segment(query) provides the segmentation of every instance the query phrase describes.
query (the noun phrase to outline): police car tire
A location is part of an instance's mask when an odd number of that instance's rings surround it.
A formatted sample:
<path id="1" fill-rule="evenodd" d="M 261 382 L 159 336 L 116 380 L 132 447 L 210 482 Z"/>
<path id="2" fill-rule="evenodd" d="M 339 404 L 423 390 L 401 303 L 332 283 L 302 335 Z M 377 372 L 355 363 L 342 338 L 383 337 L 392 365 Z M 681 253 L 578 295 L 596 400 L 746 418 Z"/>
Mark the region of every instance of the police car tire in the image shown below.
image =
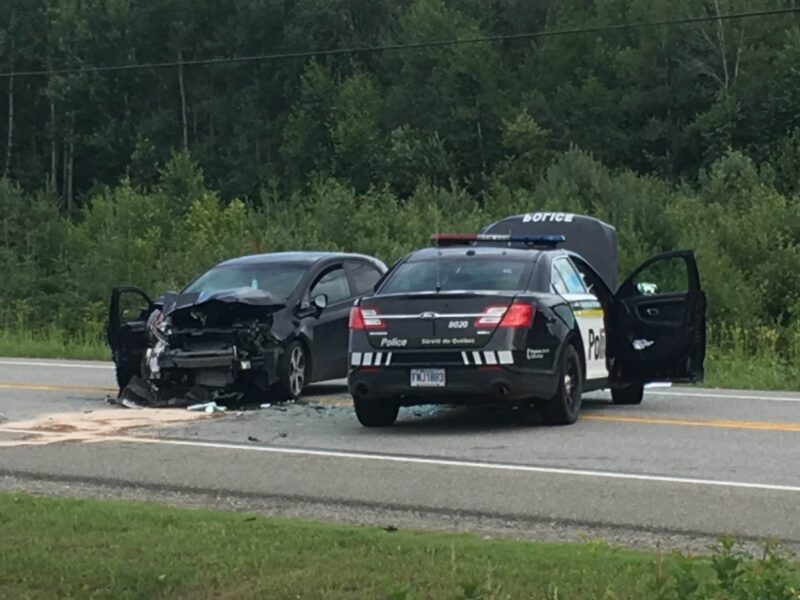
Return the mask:
<path id="1" fill-rule="evenodd" d="M 545 423 L 552 425 L 569 425 L 577 421 L 581 409 L 583 376 L 580 358 L 577 350 L 571 344 L 566 347 L 562 356 L 558 374 L 558 390 L 552 398 L 539 404 L 539 411 Z"/>
<path id="2" fill-rule="evenodd" d="M 362 426 L 369 427 L 387 427 L 393 425 L 396 420 L 399 413 L 399 405 L 395 402 L 383 400 L 367 400 L 354 398 L 354 406 L 356 415 Z"/>
<path id="3" fill-rule="evenodd" d="M 615 405 L 640 405 L 643 399 L 644 387 L 643 383 L 637 385 L 630 385 L 623 388 L 613 389 L 611 391 L 612 400 Z"/>

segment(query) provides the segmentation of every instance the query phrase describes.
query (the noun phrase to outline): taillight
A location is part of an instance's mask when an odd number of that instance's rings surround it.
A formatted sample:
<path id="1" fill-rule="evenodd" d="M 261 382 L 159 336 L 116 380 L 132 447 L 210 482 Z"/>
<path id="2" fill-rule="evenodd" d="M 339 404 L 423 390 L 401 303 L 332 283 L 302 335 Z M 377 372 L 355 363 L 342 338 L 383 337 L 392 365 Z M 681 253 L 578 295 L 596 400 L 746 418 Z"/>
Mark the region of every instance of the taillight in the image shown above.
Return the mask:
<path id="1" fill-rule="evenodd" d="M 483 310 L 482 316 L 477 319 L 474 324 L 474 328 L 494 328 L 500 323 L 506 311 L 506 306 L 490 306 Z"/>
<path id="2" fill-rule="evenodd" d="M 532 305 L 524 303 L 519 303 L 515 302 L 507 307 L 503 306 L 489 306 L 483 312 L 482 316 L 477 319 L 473 325 L 477 328 L 524 328 L 528 327 L 532 324 L 535 310 Z"/>
<path id="3" fill-rule="evenodd" d="M 359 307 L 353 307 L 350 312 L 349 327 L 352 330 L 360 330 L 385 329 L 385 324 L 378 316 L 378 312 L 373 309 L 362 309 Z"/>
<path id="4" fill-rule="evenodd" d="M 502 328 L 525 328 L 530 327 L 533 321 L 534 309 L 532 305 L 523 303 L 512 303 L 509 307 L 499 326 Z"/>

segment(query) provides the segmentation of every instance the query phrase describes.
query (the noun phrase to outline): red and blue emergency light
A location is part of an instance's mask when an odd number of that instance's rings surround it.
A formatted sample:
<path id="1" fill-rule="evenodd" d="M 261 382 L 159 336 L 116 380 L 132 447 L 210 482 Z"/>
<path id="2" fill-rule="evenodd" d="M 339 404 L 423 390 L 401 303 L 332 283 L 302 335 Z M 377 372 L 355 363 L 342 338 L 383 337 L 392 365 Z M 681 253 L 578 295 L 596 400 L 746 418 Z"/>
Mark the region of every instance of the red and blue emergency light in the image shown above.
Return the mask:
<path id="1" fill-rule="evenodd" d="M 502 234 L 470 234 L 448 233 L 436 233 L 431 236 L 431 240 L 439 247 L 447 246 L 468 245 L 479 242 L 508 243 L 520 243 L 530 247 L 540 246 L 549 247 L 554 247 L 566 241 L 565 235 L 540 235 L 536 236 L 524 235 Z"/>

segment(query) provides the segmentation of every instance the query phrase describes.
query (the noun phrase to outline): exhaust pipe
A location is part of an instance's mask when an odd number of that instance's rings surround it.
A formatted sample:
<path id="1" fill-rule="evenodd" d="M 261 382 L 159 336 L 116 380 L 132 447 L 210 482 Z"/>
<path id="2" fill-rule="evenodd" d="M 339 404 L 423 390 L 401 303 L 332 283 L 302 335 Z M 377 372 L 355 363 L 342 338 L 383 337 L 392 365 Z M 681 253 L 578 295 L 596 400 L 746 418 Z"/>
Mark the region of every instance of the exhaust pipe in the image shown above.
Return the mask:
<path id="1" fill-rule="evenodd" d="M 503 399 L 507 398 L 509 396 L 510 392 L 509 386 L 506 384 L 501 382 L 494 385 L 495 394 L 500 398 Z"/>

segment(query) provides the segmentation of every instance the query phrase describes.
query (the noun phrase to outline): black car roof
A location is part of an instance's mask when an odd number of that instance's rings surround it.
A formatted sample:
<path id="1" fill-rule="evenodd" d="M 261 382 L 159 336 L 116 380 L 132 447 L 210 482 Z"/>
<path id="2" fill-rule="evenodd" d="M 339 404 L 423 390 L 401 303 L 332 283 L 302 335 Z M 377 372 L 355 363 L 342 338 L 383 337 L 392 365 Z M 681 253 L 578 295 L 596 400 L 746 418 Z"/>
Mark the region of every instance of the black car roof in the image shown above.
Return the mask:
<path id="1" fill-rule="evenodd" d="M 381 264 L 378 260 L 370 256 L 350 253 L 332 252 L 298 251 L 280 252 L 251 255 L 247 255 L 230 259 L 219 263 L 219 266 L 244 265 L 276 263 L 291 263 L 312 264 L 321 260 L 337 258 L 342 259 L 359 259 L 366 260 L 375 264 Z"/>
<path id="2" fill-rule="evenodd" d="M 503 257 L 515 260 L 523 260 L 530 261 L 536 259 L 544 250 L 536 249 L 522 249 L 493 246 L 479 246 L 464 246 L 440 248 L 427 248 L 418 250 L 409 255 L 408 261 L 418 261 L 433 260 L 438 257 L 445 258 L 449 258 L 465 256 L 492 257 Z"/>

